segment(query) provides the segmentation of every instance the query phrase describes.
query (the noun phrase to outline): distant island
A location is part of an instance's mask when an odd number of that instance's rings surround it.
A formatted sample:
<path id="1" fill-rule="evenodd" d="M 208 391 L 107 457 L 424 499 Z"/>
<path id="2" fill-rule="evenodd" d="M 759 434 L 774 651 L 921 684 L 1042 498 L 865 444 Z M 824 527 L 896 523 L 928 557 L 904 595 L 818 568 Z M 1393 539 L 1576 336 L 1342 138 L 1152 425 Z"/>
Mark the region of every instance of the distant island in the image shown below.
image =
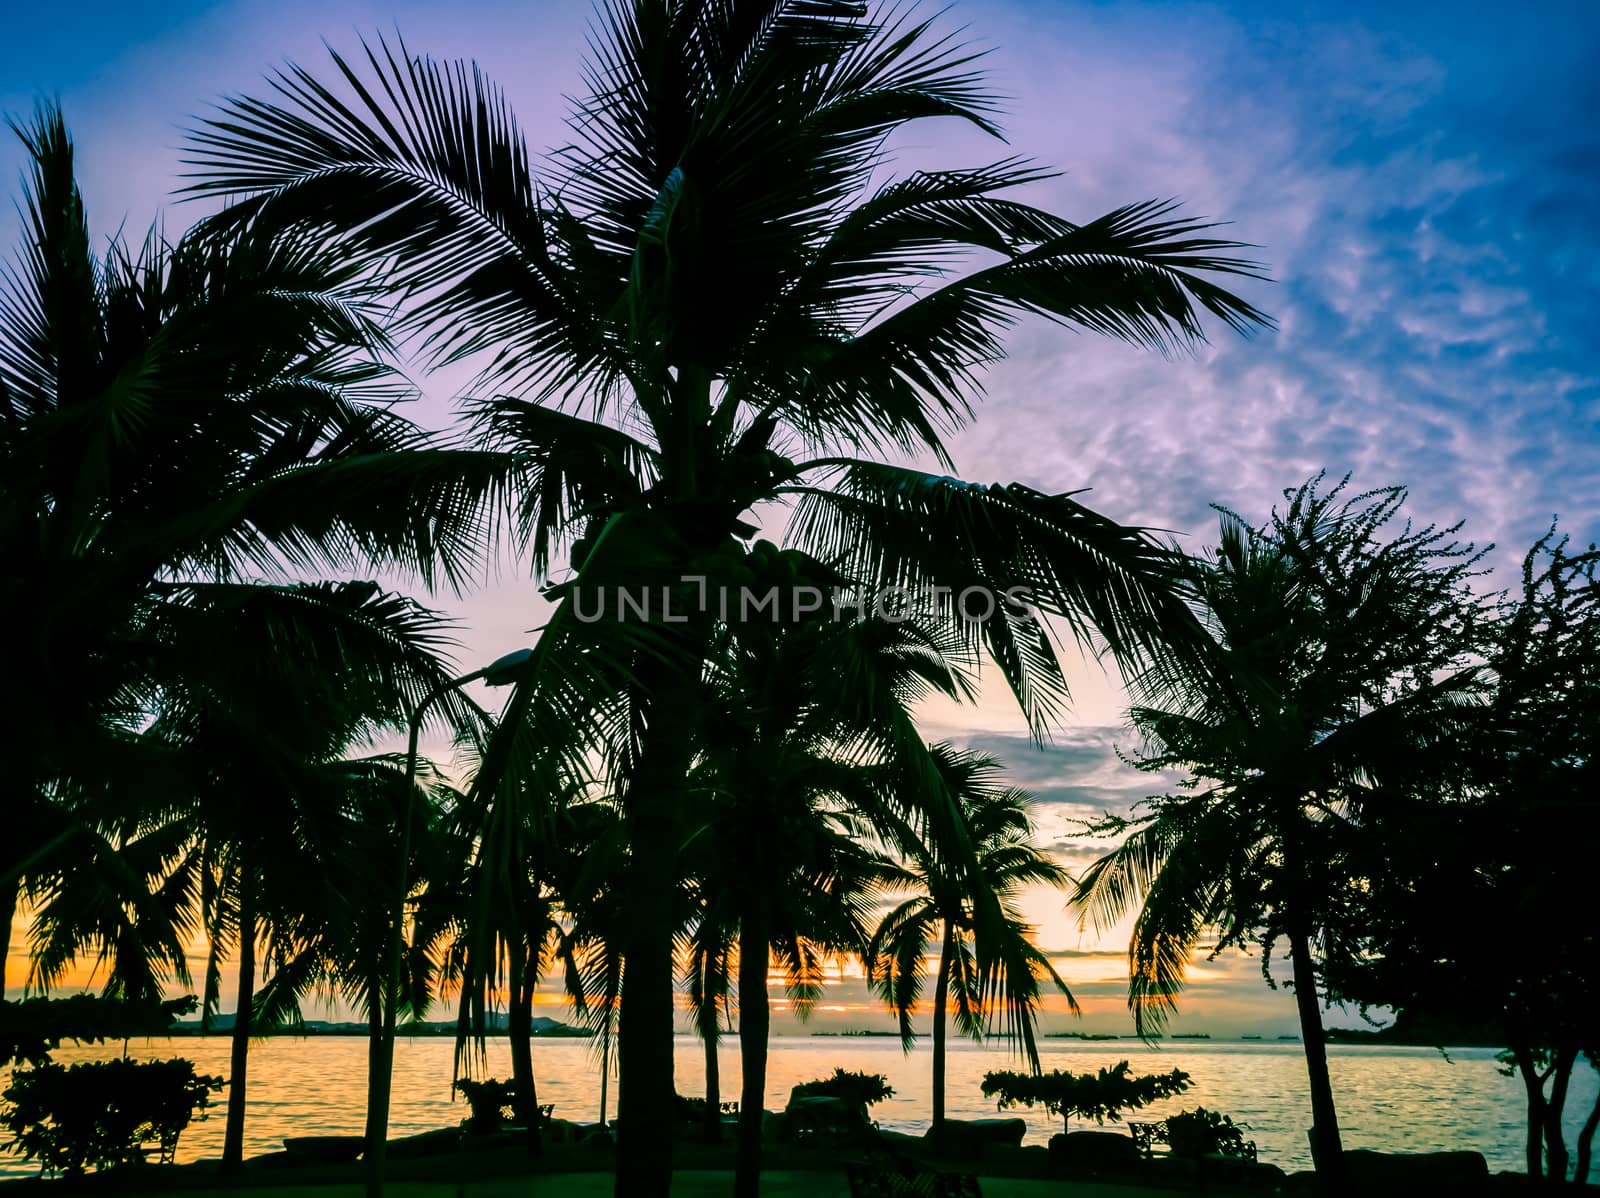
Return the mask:
<path id="1" fill-rule="evenodd" d="M 900 1033 L 895 1031 L 856 1029 L 854 1030 L 832 1031 L 821 1030 L 811 1032 L 811 1037 L 899 1037 Z"/>
<path id="2" fill-rule="evenodd" d="M 1073 1039 L 1089 1041 L 1103 1041 L 1116 1040 L 1121 1039 L 1120 1035 L 1079 1032 L 1051 1032 L 1045 1034 L 1045 1038 Z"/>
<path id="3" fill-rule="evenodd" d="M 1480 1047 L 1503 1048 L 1505 1044 L 1505 1033 L 1496 1020 L 1465 1017 L 1441 1017 L 1413 1016 L 1402 1012 L 1391 1025 L 1379 1028 L 1329 1028 L 1325 1035 L 1330 1043 L 1374 1044 L 1423 1047 Z"/>
<path id="4" fill-rule="evenodd" d="M 309 1021 L 270 1029 L 252 1029 L 253 1036 L 281 1036 L 295 1038 L 317 1036 L 369 1036 L 370 1030 L 365 1021 Z M 206 1028 L 197 1020 L 178 1021 L 167 1034 L 173 1036 L 215 1036 L 231 1035 L 235 1016 L 227 1014 L 214 1017 Z M 535 1016 L 531 1022 L 531 1036 L 538 1038 L 589 1038 L 594 1034 L 590 1029 L 566 1024 L 556 1020 Z M 406 1023 L 397 1028 L 397 1034 L 408 1037 L 455 1037 L 460 1029 L 456 1020 Z M 484 1033 L 495 1038 L 507 1035 L 504 1014 L 497 1013 L 492 1016 Z"/>
<path id="5" fill-rule="evenodd" d="M 1175 1040 L 1207 1040 L 1211 1039 L 1210 1033 L 1176 1033 L 1171 1038 Z"/>

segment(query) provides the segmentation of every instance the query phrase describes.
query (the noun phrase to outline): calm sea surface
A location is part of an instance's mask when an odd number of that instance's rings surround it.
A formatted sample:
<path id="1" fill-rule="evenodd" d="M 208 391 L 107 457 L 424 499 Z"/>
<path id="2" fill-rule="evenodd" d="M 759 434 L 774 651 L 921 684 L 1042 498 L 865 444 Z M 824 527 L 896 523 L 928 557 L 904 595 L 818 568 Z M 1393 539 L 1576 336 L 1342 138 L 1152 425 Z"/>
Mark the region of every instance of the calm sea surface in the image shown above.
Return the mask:
<path id="1" fill-rule="evenodd" d="M 1493 1049 L 1454 1049 L 1447 1060 L 1432 1048 L 1332 1047 L 1333 1076 L 1346 1145 L 1401 1151 L 1472 1149 L 1482 1152 L 1496 1171 L 1522 1167 L 1523 1099 L 1520 1083 L 1497 1072 Z M 1150 1118 L 1197 1105 L 1224 1111 L 1247 1125 L 1263 1160 L 1290 1170 L 1310 1167 L 1303 1130 L 1311 1122 L 1300 1045 L 1293 1042 L 1181 1041 L 1153 1051 L 1134 1040 L 1103 1042 L 1044 1040 L 1044 1067 L 1084 1071 L 1128 1059 L 1137 1073 L 1183 1069 L 1192 1075 L 1193 1088 L 1178 1100 L 1149 1110 Z M 284 1136 L 361 1133 L 364 1116 L 367 1042 L 359 1037 L 274 1038 L 251 1046 L 246 1155 L 278 1151 Z M 894 1038 L 778 1037 L 772 1044 L 766 1106 L 781 1109 L 793 1084 L 828 1074 L 837 1066 L 886 1074 L 897 1095 L 872 1111 L 882 1127 L 920 1134 L 928 1122 L 930 1053 L 925 1045 L 906 1056 Z M 453 1044 L 449 1038 L 402 1039 L 397 1048 L 392 1134 L 399 1136 L 454 1124 L 467 1113 L 450 1095 Z M 540 1101 L 555 1103 L 557 1117 L 592 1122 L 599 1117 L 600 1071 L 587 1040 L 540 1040 L 533 1046 Z M 980 1094 L 980 1079 L 988 1070 L 1018 1066 L 1002 1049 L 952 1043 L 946 1105 L 952 1117 L 981 1117 L 995 1114 Z M 229 1044 L 223 1037 L 133 1041 L 127 1051 L 134 1058 L 189 1057 L 204 1072 L 227 1076 Z M 180 1161 L 220 1155 L 226 1103 L 220 1101 L 182 1137 Z M 678 1089 L 687 1095 L 703 1093 L 703 1051 L 697 1039 L 680 1036 L 677 1047 Z M 1580 1063 L 1567 1106 L 1569 1147 L 1596 1096 L 1597 1074 Z M 731 1039 L 720 1056 L 724 1099 L 739 1096 L 739 1062 Z M 1029 1143 L 1042 1143 L 1062 1125 L 1025 1109 Z M 492 1076 L 510 1077 L 509 1055 L 504 1039 L 489 1042 L 489 1066 Z M 61 1048 L 55 1056 L 62 1064 L 120 1054 L 117 1049 Z M 0 1176 L 30 1176 L 37 1167 L 0 1153 Z"/>

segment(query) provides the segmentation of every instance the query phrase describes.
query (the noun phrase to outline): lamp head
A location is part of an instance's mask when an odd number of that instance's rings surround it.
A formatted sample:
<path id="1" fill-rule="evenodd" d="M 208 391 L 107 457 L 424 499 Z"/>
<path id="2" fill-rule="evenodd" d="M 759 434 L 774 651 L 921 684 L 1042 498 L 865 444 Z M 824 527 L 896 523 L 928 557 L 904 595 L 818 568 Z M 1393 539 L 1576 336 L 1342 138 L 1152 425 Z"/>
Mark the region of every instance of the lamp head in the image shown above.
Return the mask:
<path id="1" fill-rule="evenodd" d="M 504 655 L 493 662 L 484 670 L 483 678 L 486 685 L 493 687 L 510 685 L 516 682 L 522 667 L 533 657 L 533 650 L 529 648 L 522 648 Z"/>

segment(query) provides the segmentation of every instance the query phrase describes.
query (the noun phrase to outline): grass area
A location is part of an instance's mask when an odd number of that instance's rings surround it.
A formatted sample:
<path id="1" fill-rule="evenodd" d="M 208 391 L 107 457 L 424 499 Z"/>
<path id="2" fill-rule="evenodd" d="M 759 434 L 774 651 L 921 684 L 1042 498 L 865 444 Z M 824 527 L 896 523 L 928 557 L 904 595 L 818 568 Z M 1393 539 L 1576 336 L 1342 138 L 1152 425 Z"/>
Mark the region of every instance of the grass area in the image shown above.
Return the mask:
<path id="1" fill-rule="evenodd" d="M 610 1198 L 613 1180 L 608 1172 L 525 1174 L 467 1183 L 415 1182 L 390 1183 L 385 1188 L 387 1198 L 547 1198 Z M 762 1195 L 768 1198 L 849 1198 L 849 1185 L 843 1172 L 786 1170 L 763 1174 Z M 732 1189 L 732 1172 L 716 1170 L 693 1170 L 676 1172 L 672 1193 L 677 1198 L 724 1198 Z M 1068 1184 L 1060 1180 L 998 1178 L 981 1181 L 985 1198 L 1060 1198 Z M 364 1191 L 358 1183 L 251 1188 L 249 1198 L 361 1198 Z M 1169 1190 L 1076 1181 L 1070 1183 L 1071 1198 L 1136 1198 L 1174 1194 Z M 185 1198 L 229 1198 L 238 1191 L 219 1188 L 183 1191 Z"/>

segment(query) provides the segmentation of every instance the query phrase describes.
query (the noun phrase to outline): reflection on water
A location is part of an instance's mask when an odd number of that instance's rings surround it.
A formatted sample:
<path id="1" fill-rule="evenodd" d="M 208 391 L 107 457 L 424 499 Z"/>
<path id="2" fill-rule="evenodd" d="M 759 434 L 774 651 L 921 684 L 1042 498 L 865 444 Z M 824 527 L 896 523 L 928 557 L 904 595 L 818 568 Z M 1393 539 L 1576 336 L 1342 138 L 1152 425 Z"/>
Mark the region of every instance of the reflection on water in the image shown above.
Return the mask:
<path id="1" fill-rule="evenodd" d="M 1486 1155 L 1493 1170 L 1519 1170 L 1523 1161 L 1523 1098 L 1519 1082 L 1499 1074 L 1492 1049 L 1453 1049 L 1448 1060 L 1432 1049 L 1338 1046 L 1329 1050 L 1346 1145 L 1401 1151 L 1475 1149 Z M 1197 1104 L 1222 1111 L 1247 1124 L 1263 1160 L 1291 1170 L 1310 1167 L 1303 1130 L 1310 1122 L 1303 1060 L 1298 1043 L 1188 1042 L 1153 1051 L 1134 1041 L 1096 1042 L 1042 1041 L 1045 1069 L 1091 1070 L 1127 1057 L 1137 1073 L 1184 1069 L 1194 1078 L 1190 1092 L 1147 1112 L 1153 1118 Z M 260 1041 L 251 1048 L 246 1155 L 278 1151 L 284 1136 L 361 1133 L 365 1117 L 366 1041 L 357 1037 L 276 1038 Z M 927 1126 L 929 1055 L 925 1045 L 906 1057 L 895 1038 L 778 1037 L 773 1041 L 766 1106 L 780 1109 L 792 1085 L 842 1067 L 886 1074 L 897 1096 L 873 1109 L 882 1127 L 920 1134 Z M 399 1136 L 457 1123 L 466 1112 L 449 1094 L 454 1043 L 447 1038 L 402 1039 L 397 1048 L 391 1134 Z M 540 1101 L 555 1104 L 557 1117 L 591 1122 L 599 1117 L 599 1069 L 588 1042 L 581 1040 L 540 1040 L 533 1046 Z M 1004 1050 L 953 1042 L 948 1072 L 947 1109 L 953 1118 L 993 1115 L 978 1086 L 985 1071 L 1017 1066 Z M 204 1072 L 227 1076 L 229 1044 L 223 1037 L 133 1041 L 128 1055 L 141 1058 L 189 1057 Z M 220 1155 L 226 1101 L 217 1102 L 206 1121 L 192 1125 L 180 1143 L 180 1161 Z M 1596 1073 L 1580 1063 L 1567 1105 L 1569 1147 L 1596 1096 Z M 687 1095 L 703 1093 L 703 1050 L 695 1038 L 678 1037 L 678 1089 Z M 739 1097 L 739 1065 L 735 1042 L 729 1039 L 721 1055 L 723 1098 Z M 118 1049 L 63 1047 L 54 1058 L 64 1064 L 118 1054 Z M 510 1077 L 509 1053 L 504 1039 L 489 1042 L 489 1074 Z M 1042 1143 L 1062 1125 L 1026 1109 L 1030 1142 Z M 0 1154 L 0 1176 L 30 1175 L 35 1167 Z"/>

